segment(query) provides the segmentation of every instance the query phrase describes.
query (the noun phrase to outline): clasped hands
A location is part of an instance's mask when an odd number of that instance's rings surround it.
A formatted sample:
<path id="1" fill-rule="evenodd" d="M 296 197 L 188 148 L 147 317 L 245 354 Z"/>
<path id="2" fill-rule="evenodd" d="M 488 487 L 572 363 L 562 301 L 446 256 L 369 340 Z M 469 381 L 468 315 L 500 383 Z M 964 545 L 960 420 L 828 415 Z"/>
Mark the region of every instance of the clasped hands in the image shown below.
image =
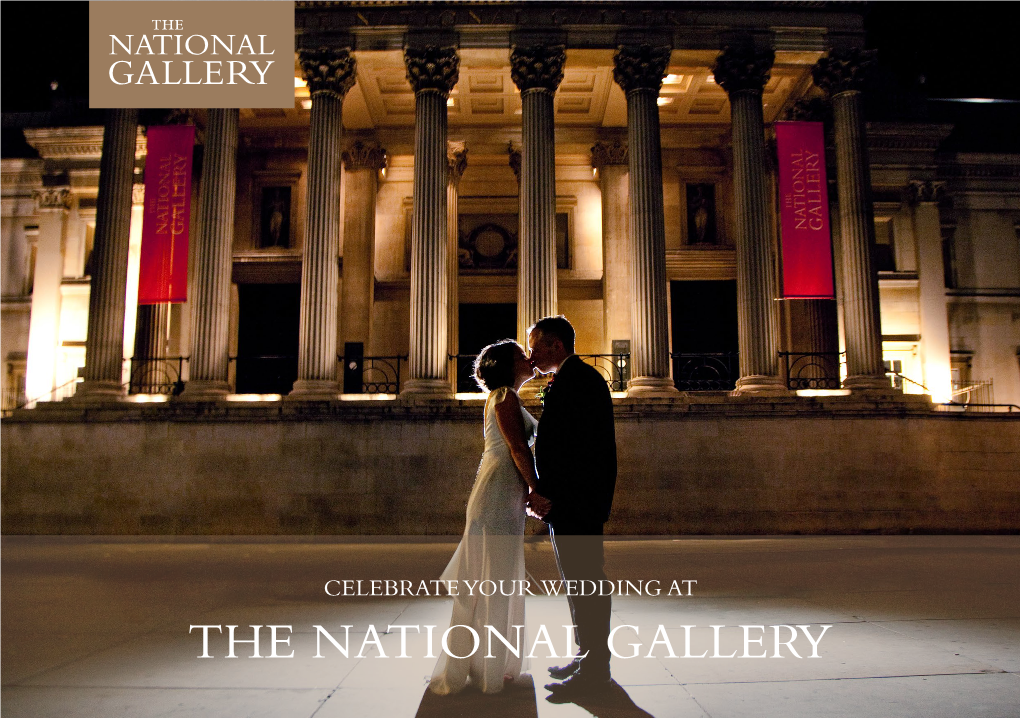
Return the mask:
<path id="1" fill-rule="evenodd" d="M 526 504 L 526 511 L 528 515 L 538 519 L 544 519 L 546 515 L 550 512 L 552 504 L 549 499 L 532 490 L 529 494 L 528 500 Z"/>

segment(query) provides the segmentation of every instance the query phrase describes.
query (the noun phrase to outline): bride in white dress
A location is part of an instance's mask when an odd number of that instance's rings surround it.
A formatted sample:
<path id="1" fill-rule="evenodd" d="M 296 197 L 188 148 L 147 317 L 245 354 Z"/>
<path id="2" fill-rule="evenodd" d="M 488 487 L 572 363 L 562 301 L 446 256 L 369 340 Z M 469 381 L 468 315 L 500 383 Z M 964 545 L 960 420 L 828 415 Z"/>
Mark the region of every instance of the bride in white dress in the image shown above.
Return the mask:
<path id="1" fill-rule="evenodd" d="M 535 373 L 521 346 L 510 339 L 486 347 L 475 362 L 475 377 L 481 387 L 489 391 L 484 410 L 484 451 L 467 506 L 467 520 L 462 540 L 441 576 L 442 580 L 458 580 L 459 594 L 455 596 L 450 626 L 471 626 L 479 637 L 479 647 L 471 654 L 475 639 L 465 627 L 451 630 L 447 644 L 451 653 L 465 658 L 452 657 L 442 650 L 428 688 L 439 695 L 456 694 L 470 682 L 484 693 L 496 693 L 520 675 L 527 647 L 524 626 L 524 595 L 505 596 L 498 588 L 501 580 L 508 594 L 513 580 L 517 589 L 525 578 L 523 534 L 529 493 L 537 488 L 537 478 L 531 446 L 538 422 L 521 405 L 517 391 Z M 490 596 L 481 595 L 477 585 L 472 596 L 464 585 L 464 581 L 493 581 L 498 589 Z M 488 638 L 490 625 L 512 644 L 520 647 L 517 657 L 496 637 Z M 545 498 L 531 492 L 532 506 L 541 505 Z"/>

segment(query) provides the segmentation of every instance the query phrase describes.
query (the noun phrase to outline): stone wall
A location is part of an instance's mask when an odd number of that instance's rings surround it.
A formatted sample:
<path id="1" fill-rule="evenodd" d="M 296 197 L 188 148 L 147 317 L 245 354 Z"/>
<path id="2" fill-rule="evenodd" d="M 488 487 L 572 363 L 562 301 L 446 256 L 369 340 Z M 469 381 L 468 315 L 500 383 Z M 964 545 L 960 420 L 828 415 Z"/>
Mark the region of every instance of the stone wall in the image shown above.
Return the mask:
<path id="1" fill-rule="evenodd" d="M 19 412 L 2 424 L 3 534 L 458 534 L 482 446 L 480 401 L 417 404 L 365 402 L 186 405 L 132 404 L 116 408 L 85 408 L 64 403 Z M 613 515 L 606 532 L 617 534 L 708 534 L 1008 532 L 1020 531 L 1020 415 L 943 415 L 916 403 L 867 404 L 847 398 L 754 400 L 718 397 L 693 403 L 667 400 L 617 403 L 620 472 Z"/>

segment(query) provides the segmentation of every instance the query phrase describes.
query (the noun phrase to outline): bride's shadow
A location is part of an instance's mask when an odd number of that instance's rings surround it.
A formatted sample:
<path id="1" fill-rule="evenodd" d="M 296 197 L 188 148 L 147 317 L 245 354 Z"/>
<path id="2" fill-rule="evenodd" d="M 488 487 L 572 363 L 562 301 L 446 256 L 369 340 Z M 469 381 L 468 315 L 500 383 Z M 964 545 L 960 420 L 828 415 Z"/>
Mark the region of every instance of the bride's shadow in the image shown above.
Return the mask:
<path id="1" fill-rule="evenodd" d="M 475 718 L 480 715 L 489 718 L 538 718 L 536 691 L 532 677 L 525 674 L 520 682 L 495 695 L 486 695 L 470 687 L 454 696 L 437 696 L 426 689 L 415 718 Z M 573 703 L 597 718 L 655 718 L 651 714 L 636 705 L 624 689 L 613 680 L 611 687 L 604 692 L 567 701 L 557 700 L 550 695 L 545 699 L 551 703 Z"/>

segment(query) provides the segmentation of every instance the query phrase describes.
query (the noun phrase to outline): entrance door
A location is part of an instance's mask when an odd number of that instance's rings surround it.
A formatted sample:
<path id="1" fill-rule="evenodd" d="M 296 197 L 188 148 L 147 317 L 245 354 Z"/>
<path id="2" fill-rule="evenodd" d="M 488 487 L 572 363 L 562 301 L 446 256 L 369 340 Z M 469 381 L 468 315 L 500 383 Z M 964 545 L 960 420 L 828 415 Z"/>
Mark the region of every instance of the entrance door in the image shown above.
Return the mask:
<path id="1" fill-rule="evenodd" d="M 236 393 L 289 394 L 297 377 L 297 359 L 299 343 L 300 284 L 239 284 L 239 330 L 236 375 Z"/>
<path id="2" fill-rule="evenodd" d="M 737 356 L 738 346 L 736 280 L 717 281 L 671 281 L 671 320 L 674 381 L 679 389 L 685 391 L 712 390 L 732 390 L 739 373 Z"/>
<path id="3" fill-rule="evenodd" d="M 501 339 L 516 338 L 517 304 L 469 304 L 461 303 L 459 307 L 459 355 L 457 363 L 457 392 L 474 392 L 479 391 L 473 377 L 473 364 L 475 356 L 486 346 Z"/>

